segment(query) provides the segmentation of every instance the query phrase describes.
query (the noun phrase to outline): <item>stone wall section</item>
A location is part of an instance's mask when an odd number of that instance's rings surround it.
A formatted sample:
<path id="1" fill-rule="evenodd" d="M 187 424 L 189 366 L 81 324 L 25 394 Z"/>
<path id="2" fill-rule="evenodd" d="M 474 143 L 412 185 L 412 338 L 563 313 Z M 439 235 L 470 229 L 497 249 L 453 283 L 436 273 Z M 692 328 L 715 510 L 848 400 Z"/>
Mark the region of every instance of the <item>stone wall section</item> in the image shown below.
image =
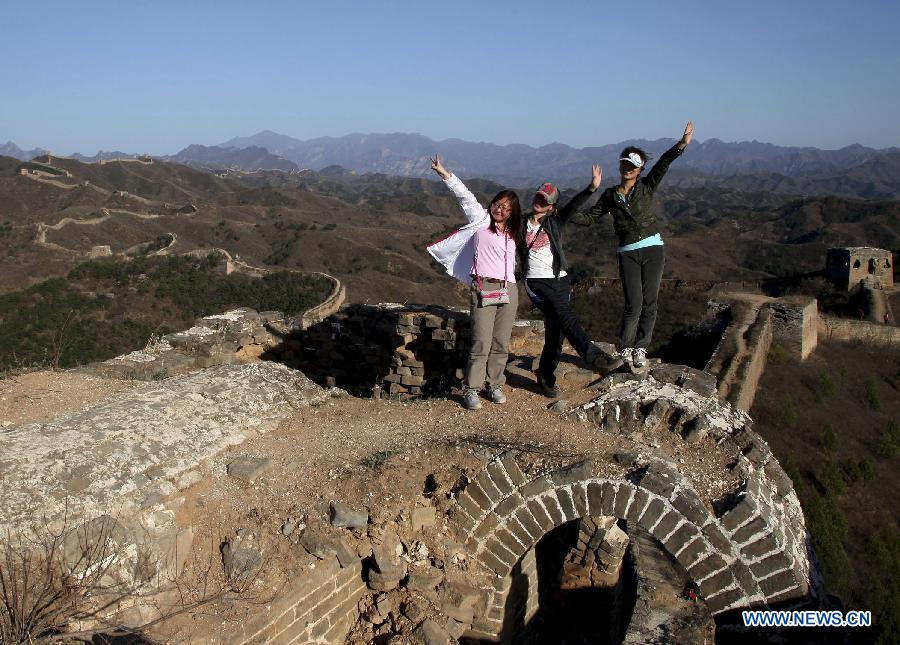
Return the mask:
<path id="1" fill-rule="evenodd" d="M 842 341 L 858 341 L 865 344 L 892 347 L 900 346 L 900 327 L 896 326 L 824 316 L 820 316 L 818 322 L 818 332 L 824 339 Z"/>
<path id="2" fill-rule="evenodd" d="M 432 305 L 404 305 L 384 303 L 376 305 L 349 305 L 320 323 L 299 331 L 295 329 L 286 332 L 283 352 L 279 355 L 287 364 L 296 366 L 315 380 L 328 386 L 336 385 L 368 395 L 402 401 L 437 392 L 446 392 L 460 383 L 468 355 L 470 340 L 470 323 L 468 311 Z M 513 351 L 529 337 L 542 333 L 542 323 L 518 320 L 514 327 L 511 347 Z"/>
<path id="3" fill-rule="evenodd" d="M 768 305 L 772 311 L 774 341 L 789 350 L 791 354 L 804 361 L 815 349 L 818 341 L 818 318 L 817 301 L 813 299 L 781 299 Z"/>
<path id="4" fill-rule="evenodd" d="M 789 479 L 772 456 L 767 444 L 749 428 L 749 418 L 701 395 L 678 397 L 684 390 L 667 383 L 646 383 L 636 386 L 626 384 L 612 388 L 593 405 L 594 421 L 611 432 L 613 425 L 605 422 L 608 415 L 616 419 L 616 426 L 633 427 L 659 426 L 661 419 L 694 418 L 690 425 L 701 424 L 723 449 L 733 451 L 743 482 L 715 513 L 674 466 L 658 460 L 634 464 L 624 480 L 594 476 L 592 462 L 583 461 L 530 481 L 526 479 L 513 451 L 503 454 L 472 479 L 458 496 L 451 517 L 465 539 L 468 548 L 494 577 L 494 586 L 485 589 L 488 596 L 487 613 L 475 619 L 468 637 L 507 640 L 512 636 L 504 631 L 510 604 L 510 590 L 515 588 L 512 574 L 524 555 L 548 532 L 561 524 L 591 516 L 616 517 L 647 531 L 690 573 L 711 613 L 802 598 L 809 593 L 810 568 L 803 514 Z M 639 412 L 656 408 L 656 415 Z M 672 414 L 659 415 L 663 406 Z"/>
<path id="5" fill-rule="evenodd" d="M 321 276 L 332 282 L 332 288 L 328 295 L 323 302 L 309 309 L 300 316 L 299 325 L 301 329 L 306 329 L 313 325 L 321 322 L 336 313 L 344 303 L 346 299 L 346 289 L 342 283 L 335 277 L 325 273 L 317 272 L 313 274 Z"/>
<path id="6" fill-rule="evenodd" d="M 737 409 L 749 411 L 752 407 L 759 384 L 766 366 L 773 339 L 773 317 L 769 308 L 763 308 L 755 322 L 748 331 L 746 343 L 747 347 L 746 354 L 739 369 L 736 374 L 736 378 L 727 400 Z"/>
<path id="7" fill-rule="evenodd" d="M 367 590 L 366 584 L 363 579 L 361 562 L 357 559 L 343 569 L 336 557 L 320 561 L 312 572 L 296 579 L 279 591 L 275 601 L 266 606 L 255 619 L 245 622 L 226 641 L 227 645 L 249 645 L 261 643 L 285 644 L 302 643 L 334 643 L 343 642 L 349 630 L 358 617 L 358 603 Z"/>

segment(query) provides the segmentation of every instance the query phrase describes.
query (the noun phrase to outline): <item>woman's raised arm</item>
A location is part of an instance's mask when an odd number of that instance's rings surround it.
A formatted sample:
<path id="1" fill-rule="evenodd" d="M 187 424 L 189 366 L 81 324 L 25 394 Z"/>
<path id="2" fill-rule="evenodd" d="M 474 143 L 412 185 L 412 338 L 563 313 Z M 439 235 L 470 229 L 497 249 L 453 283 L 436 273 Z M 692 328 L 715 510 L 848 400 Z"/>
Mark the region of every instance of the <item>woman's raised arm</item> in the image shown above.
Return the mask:
<path id="1" fill-rule="evenodd" d="M 446 169 L 443 165 L 439 155 L 435 155 L 431 160 L 431 168 L 441 177 L 457 198 L 466 216 L 467 220 L 471 223 L 490 217 L 489 213 L 477 200 L 471 192 L 460 179 Z"/>

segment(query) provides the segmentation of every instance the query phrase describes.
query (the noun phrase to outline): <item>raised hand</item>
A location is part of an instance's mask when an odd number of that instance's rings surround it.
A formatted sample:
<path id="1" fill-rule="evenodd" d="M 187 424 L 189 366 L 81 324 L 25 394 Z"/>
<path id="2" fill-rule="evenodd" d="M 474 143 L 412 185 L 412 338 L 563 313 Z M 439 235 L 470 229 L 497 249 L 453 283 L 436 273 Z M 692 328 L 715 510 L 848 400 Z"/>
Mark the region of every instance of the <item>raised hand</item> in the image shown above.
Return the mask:
<path id="1" fill-rule="evenodd" d="M 445 180 L 450 177 L 450 173 L 443 165 L 439 156 L 440 155 L 436 155 L 431 158 L 431 167 L 441 178 Z"/>
<path id="2" fill-rule="evenodd" d="M 592 191 L 596 191 L 599 187 L 601 183 L 602 179 L 602 168 L 597 164 L 592 165 L 592 178 L 590 186 Z"/>
<path id="3" fill-rule="evenodd" d="M 686 126 L 680 143 L 681 147 L 683 148 L 690 144 L 692 140 L 693 134 L 693 125 L 692 121 L 689 121 Z"/>

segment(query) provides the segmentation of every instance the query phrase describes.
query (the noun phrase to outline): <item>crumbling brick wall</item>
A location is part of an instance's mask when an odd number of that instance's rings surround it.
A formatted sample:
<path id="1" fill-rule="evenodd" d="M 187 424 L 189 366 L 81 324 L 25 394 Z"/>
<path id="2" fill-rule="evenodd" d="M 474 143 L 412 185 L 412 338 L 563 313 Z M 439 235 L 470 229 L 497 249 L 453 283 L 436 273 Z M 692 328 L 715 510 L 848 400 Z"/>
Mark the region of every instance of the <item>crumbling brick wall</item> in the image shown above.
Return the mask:
<path id="1" fill-rule="evenodd" d="M 340 386 L 359 394 L 403 400 L 450 390 L 461 382 L 470 347 L 470 319 L 467 311 L 432 305 L 354 304 L 345 307 L 322 322 L 302 330 L 293 330 L 286 333 L 283 346 L 272 351 L 288 364 L 298 368 L 315 380 L 328 386 Z M 517 321 L 513 331 L 513 352 L 527 337 L 543 333 L 541 322 Z"/>

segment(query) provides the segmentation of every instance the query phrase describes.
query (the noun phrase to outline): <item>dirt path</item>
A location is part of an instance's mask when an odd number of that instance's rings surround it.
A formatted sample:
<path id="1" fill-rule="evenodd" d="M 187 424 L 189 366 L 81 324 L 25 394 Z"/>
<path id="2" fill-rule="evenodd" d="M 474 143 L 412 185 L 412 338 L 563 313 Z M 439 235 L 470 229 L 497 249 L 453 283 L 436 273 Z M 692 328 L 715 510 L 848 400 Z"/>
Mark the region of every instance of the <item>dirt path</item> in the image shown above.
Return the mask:
<path id="1" fill-rule="evenodd" d="M 884 289 L 873 289 L 868 287 L 864 287 L 869 295 L 871 305 L 869 313 L 869 321 L 877 323 L 883 323 L 885 314 L 888 310 L 888 305 L 886 295 Z"/>
<path id="2" fill-rule="evenodd" d="M 24 176 L 34 181 L 60 188 L 66 190 L 71 190 L 77 188 L 78 186 L 51 179 L 41 177 L 31 173 L 30 173 L 21 176 Z"/>
<path id="3" fill-rule="evenodd" d="M 111 395 L 134 387 L 135 382 L 99 378 L 72 371 L 36 371 L 6 377 L 0 380 L 0 427 L 43 421 L 69 413 L 84 410 Z"/>
<path id="4" fill-rule="evenodd" d="M 718 376 L 718 390 L 720 398 L 727 401 L 731 390 L 737 382 L 740 369 L 750 352 L 747 343 L 747 336 L 750 329 L 757 320 L 762 306 L 773 299 L 769 297 L 755 294 L 733 293 L 722 293 L 721 297 L 727 300 L 747 303 L 748 307 L 740 321 L 739 326 L 732 331 L 736 346 L 735 353 L 729 358 L 724 370 Z"/>

